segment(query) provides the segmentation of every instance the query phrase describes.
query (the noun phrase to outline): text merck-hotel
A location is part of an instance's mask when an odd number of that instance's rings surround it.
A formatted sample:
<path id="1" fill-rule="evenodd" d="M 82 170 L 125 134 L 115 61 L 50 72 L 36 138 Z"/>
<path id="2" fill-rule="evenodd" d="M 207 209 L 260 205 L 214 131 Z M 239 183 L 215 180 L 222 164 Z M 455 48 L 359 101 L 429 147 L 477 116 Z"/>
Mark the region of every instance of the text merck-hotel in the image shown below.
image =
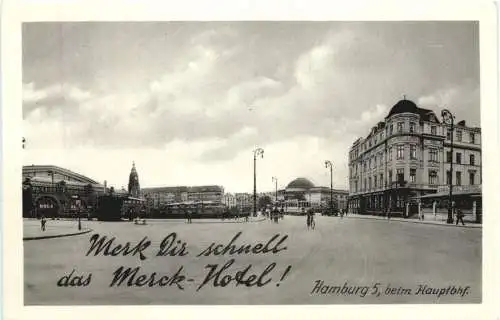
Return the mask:
<path id="1" fill-rule="evenodd" d="M 389 210 L 396 214 L 405 212 L 407 203 L 414 203 L 418 199 L 428 198 L 430 193 L 442 206 L 446 204 L 450 180 L 453 179 L 453 191 L 455 195 L 481 194 L 481 129 L 476 127 L 467 127 L 465 121 L 455 122 L 453 148 L 453 156 L 450 151 L 451 135 L 450 125 L 444 124 L 434 111 L 417 107 L 415 103 L 409 100 L 400 100 L 390 111 L 384 120 L 374 126 L 367 137 L 356 139 L 349 152 L 349 207 L 352 212 L 363 213 L 384 213 Z M 453 160 L 453 173 L 450 177 L 450 164 Z M 462 205 L 466 207 L 472 204 L 461 201 Z"/>

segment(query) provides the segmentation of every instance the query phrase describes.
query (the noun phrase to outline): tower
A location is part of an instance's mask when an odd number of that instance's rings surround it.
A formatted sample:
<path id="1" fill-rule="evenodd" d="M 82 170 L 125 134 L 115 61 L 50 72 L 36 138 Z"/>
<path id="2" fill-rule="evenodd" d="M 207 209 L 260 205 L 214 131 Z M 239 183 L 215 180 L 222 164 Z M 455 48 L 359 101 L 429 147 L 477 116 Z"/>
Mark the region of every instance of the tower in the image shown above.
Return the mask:
<path id="1" fill-rule="evenodd" d="M 134 161 L 132 167 L 129 177 L 128 190 L 130 196 L 138 198 L 140 197 L 140 189 L 139 178 L 136 170 L 135 163 Z"/>

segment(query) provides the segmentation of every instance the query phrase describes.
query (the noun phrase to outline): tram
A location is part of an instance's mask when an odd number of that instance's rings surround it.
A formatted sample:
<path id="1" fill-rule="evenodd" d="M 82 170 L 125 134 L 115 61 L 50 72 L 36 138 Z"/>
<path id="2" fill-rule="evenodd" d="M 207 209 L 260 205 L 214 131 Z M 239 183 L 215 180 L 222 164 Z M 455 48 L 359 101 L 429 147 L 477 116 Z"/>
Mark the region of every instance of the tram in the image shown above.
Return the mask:
<path id="1" fill-rule="evenodd" d="M 144 205 L 142 199 L 135 198 L 127 196 L 117 195 L 103 195 L 98 197 L 97 208 L 91 218 L 96 218 L 101 221 L 121 221 L 122 219 L 126 219 L 130 220 L 141 215 L 144 216 L 145 210 L 143 209 Z"/>
<path id="2" fill-rule="evenodd" d="M 187 213 L 190 212 L 193 219 L 200 218 L 221 218 L 228 209 L 226 205 L 215 202 L 181 202 L 179 203 L 171 203 L 166 205 L 162 212 L 162 216 L 165 218 L 185 218 Z"/>

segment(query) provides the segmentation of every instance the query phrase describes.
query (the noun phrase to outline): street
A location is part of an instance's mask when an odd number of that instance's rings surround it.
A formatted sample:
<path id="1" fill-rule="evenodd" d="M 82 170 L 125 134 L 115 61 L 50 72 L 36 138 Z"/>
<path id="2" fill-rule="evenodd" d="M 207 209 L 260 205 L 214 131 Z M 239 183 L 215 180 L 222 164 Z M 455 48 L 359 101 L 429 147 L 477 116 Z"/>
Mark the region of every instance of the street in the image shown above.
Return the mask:
<path id="1" fill-rule="evenodd" d="M 307 230 L 305 217 L 286 216 L 278 225 L 269 221 L 245 223 L 201 223 L 195 220 L 191 225 L 182 221 L 147 220 L 148 225 L 135 225 L 129 222 L 81 222 L 93 231 L 84 235 L 24 242 L 24 296 L 26 305 L 74 305 L 215 304 L 373 304 L 396 303 L 481 303 L 481 249 L 482 229 L 460 228 L 382 220 L 330 217 L 316 217 L 316 230 Z M 114 237 L 112 245 L 106 251 L 103 244 Z M 233 238 L 233 250 L 226 249 Z M 101 250 L 98 241 L 104 237 Z M 60 279 L 72 273 L 70 278 Z"/>

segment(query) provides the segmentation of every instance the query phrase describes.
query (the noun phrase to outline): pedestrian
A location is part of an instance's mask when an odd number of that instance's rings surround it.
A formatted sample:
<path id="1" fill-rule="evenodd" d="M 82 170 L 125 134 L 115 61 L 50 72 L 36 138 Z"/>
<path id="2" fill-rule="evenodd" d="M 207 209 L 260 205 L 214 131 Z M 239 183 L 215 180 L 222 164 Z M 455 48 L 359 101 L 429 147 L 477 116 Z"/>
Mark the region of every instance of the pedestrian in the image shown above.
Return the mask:
<path id="1" fill-rule="evenodd" d="M 463 219 L 464 215 L 461 209 L 459 208 L 457 208 L 456 211 L 456 225 L 458 226 L 459 221 L 461 222 L 464 227 L 465 225 L 465 224 Z"/>
<path id="2" fill-rule="evenodd" d="M 45 216 L 42 216 L 41 221 L 41 230 L 43 233 L 46 229 L 46 220 Z"/>
<path id="3" fill-rule="evenodd" d="M 306 215 L 306 219 L 307 229 L 309 230 L 311 226 L 311 216 L 309 212 L 307 212 Z"/>

